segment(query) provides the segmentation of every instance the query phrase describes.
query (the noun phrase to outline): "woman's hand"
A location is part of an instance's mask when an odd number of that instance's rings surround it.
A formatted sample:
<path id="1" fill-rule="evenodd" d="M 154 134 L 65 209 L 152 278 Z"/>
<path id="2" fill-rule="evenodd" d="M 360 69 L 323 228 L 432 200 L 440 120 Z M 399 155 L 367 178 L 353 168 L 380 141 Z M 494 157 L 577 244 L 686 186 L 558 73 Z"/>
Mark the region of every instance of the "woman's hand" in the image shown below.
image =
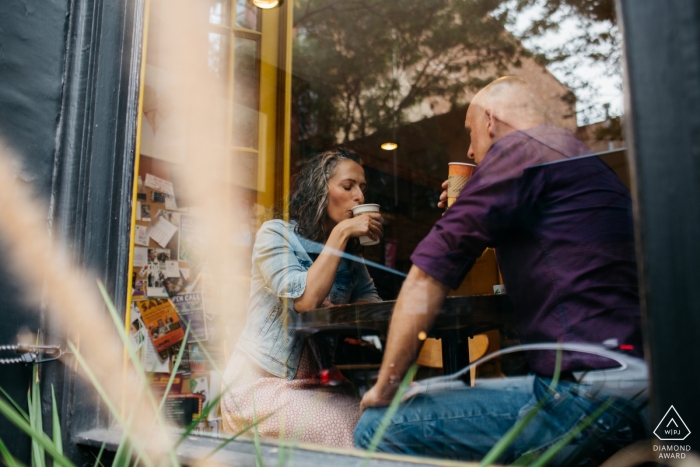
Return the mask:
<path id="1" fill-rule="evenodd" d="M 447 192 L 448 186 L 448 182 L 446 179 L 442 184 L 443 191 L 440 196 L 439 201 L 437 205 L 438 208 L 445 209 L 447 208 L 447 200 L 448 196 Z"/>
<path id="2" fill-rule="evenodd" d="M 341 229 L 347 238 L 366 236 L 370 237 L 373 240 L 380 240 L 383 236 L 382 216 L 376 212 L 369 212 L 361 214 L 349 219 L 346 219 L 337 224 L 336 229 Z"/>

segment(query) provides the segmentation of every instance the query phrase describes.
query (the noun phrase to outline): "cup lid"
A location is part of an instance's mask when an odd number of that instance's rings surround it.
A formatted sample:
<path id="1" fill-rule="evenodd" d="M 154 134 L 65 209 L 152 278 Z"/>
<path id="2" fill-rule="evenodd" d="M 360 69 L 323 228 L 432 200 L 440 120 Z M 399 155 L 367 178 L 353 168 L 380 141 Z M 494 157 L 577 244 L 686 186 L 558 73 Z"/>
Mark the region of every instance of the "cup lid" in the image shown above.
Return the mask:
<path id="1" fill-rule="evenodd" d="M 448 165 L 459 165 L 472 166 L 476 167 L 476 164 L 472 163 L 456 162 L 449 162 Z"/>

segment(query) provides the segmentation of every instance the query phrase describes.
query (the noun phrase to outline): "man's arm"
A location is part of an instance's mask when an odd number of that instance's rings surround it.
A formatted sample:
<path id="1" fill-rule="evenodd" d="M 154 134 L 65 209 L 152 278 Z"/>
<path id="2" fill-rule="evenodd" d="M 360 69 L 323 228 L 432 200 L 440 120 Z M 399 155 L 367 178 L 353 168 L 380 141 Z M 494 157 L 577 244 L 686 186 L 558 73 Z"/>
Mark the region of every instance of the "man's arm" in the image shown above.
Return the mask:
<path id="1" fill-rule="evenodd" d="M 422 331 L 427 334 L 440 310 L 449 288 L 433 278 L 416 266 L 412 266 L 400 292 L 392 317 L 385 352 L 376 385 L 366 393 L 361 402 L 361 408 L 389 405 L 408 369 L 415 359 L 423 340 L 419 339 L 419 335 Z"/>

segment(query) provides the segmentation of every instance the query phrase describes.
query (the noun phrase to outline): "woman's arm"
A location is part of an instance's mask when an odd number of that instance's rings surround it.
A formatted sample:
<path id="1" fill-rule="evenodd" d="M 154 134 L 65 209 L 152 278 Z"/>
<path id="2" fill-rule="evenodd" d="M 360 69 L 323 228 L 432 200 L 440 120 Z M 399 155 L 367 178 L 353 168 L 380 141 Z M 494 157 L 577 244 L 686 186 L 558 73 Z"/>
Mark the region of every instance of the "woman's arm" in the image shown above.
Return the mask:
<path id="1" fill-rule="evenodd" d="M 294 309 L 299 312 L 309 311 L 318 308 L 328 295 L 333 285 L 338 268 L 341 260 L 341 256 L 345 249 L 350 238 L 366 235 L 378 240 L 383 234 L 380 215 L 376 213 L 370 213 L 345 220 L 337 224 L 332 231 L 322 251 L 309 269 L 307 273 L 305 290 L 301 296 L 294 301 Z"/>

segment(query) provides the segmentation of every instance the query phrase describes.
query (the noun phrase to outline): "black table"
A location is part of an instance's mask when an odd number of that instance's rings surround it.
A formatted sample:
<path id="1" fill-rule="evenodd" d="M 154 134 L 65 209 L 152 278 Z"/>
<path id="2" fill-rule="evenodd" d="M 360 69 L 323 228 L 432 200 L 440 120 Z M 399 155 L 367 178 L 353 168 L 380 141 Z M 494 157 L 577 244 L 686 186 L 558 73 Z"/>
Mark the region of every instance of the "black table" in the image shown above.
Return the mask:
<path id="1" fill-rule="evenodd" d="M 514 320 L 513 307 L 508 295 L 479 295 L 469 296 L 447 297 L 428 336 L 442 339 L 443 369 L 446 374 L 454 373 L 469 364 L 468 338 L 489 330 L 505 328 L 513 328 Z M 386 301 L 378 303 L 339 305 L 306 312 L 301 314 L 301 327 L 296 331 L 304 337 L 309 337 L 320 333 L 346 336 L 377 335 L 386 335 L 394 306 L 396 301 Z"/>

